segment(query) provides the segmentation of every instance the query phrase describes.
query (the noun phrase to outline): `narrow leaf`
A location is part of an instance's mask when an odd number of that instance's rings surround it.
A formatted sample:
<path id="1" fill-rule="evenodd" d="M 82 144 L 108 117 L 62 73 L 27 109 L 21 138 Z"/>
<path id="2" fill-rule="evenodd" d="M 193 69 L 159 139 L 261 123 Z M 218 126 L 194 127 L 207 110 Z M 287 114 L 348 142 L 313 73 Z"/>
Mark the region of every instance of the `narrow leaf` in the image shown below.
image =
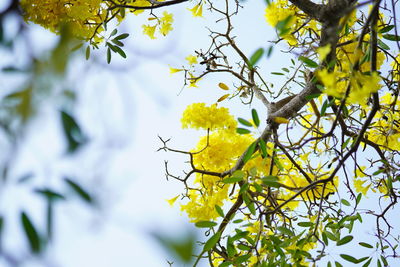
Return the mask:
<path id="1" fill-rule="evenodd" d="M 252 117 L 254 124 L 258 127 L 260 124 L 260 122 L 258 114 L 256 110 L 254 109 L 252 109 Z"/>
<path id="2" fill-rule="evenodd" d="M 125 34 L 122 34 L 114 38 L 114 40 L 121 40 L 126 38 L 130 35 L 127 33 L 123 33 Z"/>
<path id="3" fill-rule="evenodd" d="M 249 159 L 250 159 L 254 152 L 257 144 L 257 142 L 253 142 L 248 148 L 245 153 L 243 160 L 245 164 Z"/>
<path id="4" fill-rule="evenodd" d="M 302 56 L 300 56 L 299 59 L 301 61 L 307 66 L 313 68 L 314 68 L 318 67 L 318 63 L 317 63 L 314 61 L 306 57 Z"/>
<path id="5" fill-rule="evenodd" d="M 339 246 L 346 244 L 352 241 L 353 240 L 353 236 L 349 235 L 344 237 L 343 238 L 338 241 L 337 241 L 336 245 Z"/>
<path id="6" fill-rule="evenodd" d="M 92 203 L 93 201 L 93 199 L 89 193 L 80 186 L 80 185 L 68 178 L 64 178 L 64 180 L 75 193 L 83 199 L 81 200 L 87 201 L 85 202 Z"/>
<path id="7" fill-rule="evenodd" d="M 88 60 L 90 57 L 90 51 L 91 53 L 90 48 L 90 46 L 87 46 L 85 56 L 86 56 L 86 60 Z"/>
<path id="8" fill-rule="evenodd" d="M 247 129 L 243 128 L 237 128 L 236 131 L 238 134 L 249 134 L 251 131 Z"/>
<path id="9" fill-rule="evenodd" d="M 351 205 L 347 200 L 343 199 L 341 199 L 341 203 L 346 206 L 350 206 Z"/>
<path id="10" fill-rule="evenodd" d="M 251 68 L 255 66 L 258 61 L 260 60 L 264 53 L 264 49 L 262 48 L 260 48 L 256 50 L 250 58 L 249 61 L 249 65 Z"/>
<path id="11" fill-rule="evenodd" d="M 239 123 L 240 123 L 246 126 L 252 127 L 252 124 L 248 121 L 242 118 L 238 118 Z"/>
<path id="12" fill-rule="evenodd" d="M 220 217 L 224 217 L 225 216 L 224 213 L 223 209 L 218 205 L 215 205 L 215 208 Z"/>
<path id="13" fill-rule="evenodd" d="M 349 255 L 345 254 L 340 254 L 340 258 L 341 256 L 344 260 L 357 264 L 358 262 L 359 261 L 355 258 Z"/>
<path id="14" fill-rule="evenodd" d="M 196 227 L 203 228 L 210 228 L 215 226 L 218 225 L 216 222 L 210 221 L 198 221 L 200 222 L 196 222 L 195 225 Z"/>
<path id="15" fill-rule="evenodd" d="M 27 214 L 25 212 L 21 212 L 20 218 L 24 231 L 29 243 L 32 252 L 35 253 L 39 253 L 41 250 L 41 243 L 40 238 L 38 233 Z"/>
<path id="16" fill-rule="evenodd" d="M 212 236 L 212 237 L 208 239 L 204 246 L 203 250 L 205 251 L 209 251 L 210 250 L 216 245 L 220 238 L 222 233 L 221 232 L 217 232 L 217 233 Z"/>

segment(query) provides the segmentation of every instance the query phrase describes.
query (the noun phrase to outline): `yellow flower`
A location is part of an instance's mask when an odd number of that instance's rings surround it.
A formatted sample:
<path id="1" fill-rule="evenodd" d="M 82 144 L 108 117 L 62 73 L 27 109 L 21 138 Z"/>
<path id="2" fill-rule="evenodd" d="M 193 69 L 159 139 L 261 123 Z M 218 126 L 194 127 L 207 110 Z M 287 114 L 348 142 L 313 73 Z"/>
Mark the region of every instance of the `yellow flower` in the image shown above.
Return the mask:
<path id="1" fill-rule="evenodd" d="M 193 8 L 189 9 L 188 10 L 192 12 L 193 17 L 203 17 L 203 13 L 202 15 L 203 9 L 203 5 L 201 1 L 200 3 L 194 6 Z"/>
<path id="2" fill-rule="evenodd" d="M 317 52 L 319 56 L 319 61 L 322 62 L 330 52 L 331 50 L 331 46 L 332 45 L 328 44 L 322 47 L 317 48 Z"/>
<path id="3" fill-rule="evenodd" d="M 173 206 L 177 199 L 178 199 L 179 195 L 177 195 L 177 196 L 166 201 L 168 202 L 170 206 Z"/>
<path id="4" fill-rule="evenodd" d="M 361 193 L 360 192 L 364 195 L 366 195 L 367 192 L 371 186 L 371 184 L 367 185 L 369 186 L 364 186 L 364 184 L 366 181 L 367 180 L 354 179 L 353 183 L 357 193 Z"/>
<path id="5" fill-rule="evenodd" d="M 188 75 L 189 73 L 190 78 L 188 78 L 189 82 L 189 87 L 197 87 L 195 88 L 199 87 L 197 85 L 197 82 L 201 79 L 196 77 L 191 73 L 189 71 Z"/>
<path id="6" fill-rule="evenodd" d="M 198 63 L 197 58 L 196 56 L 190 55 L 185 58 L 188 62 L 190 65 L 196 64 Z"/>
<path id="7" fill-rule="evenodd" d="M 198 129 L 200 128 L 213 130 L 218 129 L 224 128 L 234 130 L 237 124 L 234 118 L 229 114 L 229 110 L 223 107 L 219 107 L 215 104 L 208 107 L 203 103 L 195 103 L 188 106 L 184 112 L 181 120 L 182 124 L 182 128 L 194 128 Z"/>
<path id="8" fill-rule="evenodd" d="M 170 74 L 173 74 L 184 70 L 185 69 L 181 69 L 170 67 L 169 68 Z"/>
<path id="9" fill-rule="evenodd" d="M 152 26 L 148 25 L 142 25 L 143 30 L 143 34 L 147 35 L 152 39 L 156 39 L 155 35 L 156 25 Z"/>
<path id="10" fill-rule="evenodd" d="M 71 1 L 67 0 L 21 0 L 20 4 L 23 11 L 24 20 L 33 22 L 42 26 L 56 33 L 60 33 L 61 27 L 64 25 L 68 25 L 72 31 L 73 36 L 87 40 L 93 36 L 98 24 L 101 24 L 107 13 L 107 8 L 101 5 L 102 0 Z M 100 27 L 97 32 L 97 33 L 101 32 L 104 28 Z"/>
<path id="11" fill-rule="evenodd" d="M 160 18 L 159 25 L 160 25 L 159 32 L 163 35 L 165 36 L 166 35 L 172 30 L 173 30 L 172 24 L 173 22 L 173 16 L 172 14 L 165 11 L 163 13 L 163 17 Z"/>

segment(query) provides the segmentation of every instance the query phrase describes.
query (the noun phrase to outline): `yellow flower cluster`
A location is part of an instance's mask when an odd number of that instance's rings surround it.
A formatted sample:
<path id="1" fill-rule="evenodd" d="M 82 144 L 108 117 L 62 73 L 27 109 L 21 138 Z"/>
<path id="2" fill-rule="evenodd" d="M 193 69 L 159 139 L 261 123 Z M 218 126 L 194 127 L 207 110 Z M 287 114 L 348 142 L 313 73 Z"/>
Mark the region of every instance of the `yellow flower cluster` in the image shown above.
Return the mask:
<path id="1" fill-rule="evenodd" d="M 186 123 L 196 128 L 209 128 L 212 124 L 214 131 L 209 136 L 205 136 L 200 139 L 194 151 L 202 151 L 193 155 L 193 159 L 194 165 L 198 168 L 210 171 L 218 172 L 222 172 L 232 167 L 240 155 L 254 140 L 251 136 L 238 134 L 234 131 L 236 124 L 233 118 L 225 108 L 208 107 L 199 103 L 191 105 L 195 109 L 189 108 L 194 111 L 195 116 L 186 116 Z M 221 181 L 221 177 L 207 175 L 197 174 L 194 182 L 197 186 L 199 190 L 191 190 L 189 193 L 190 200 L 185 204 L 181 205 L 181 210 L 186 212 L 193 222 L 204 220 L 213 220 L 219 216 L 215 209 L 215 205 L 223 206 L 224 200 L 228 199 L 229 185 L 224 185 Z M 194 121 L 187 120 L 188 117 L 192 117 Z M 210 116 L 208 122 L 206 116 Z"/>
<path id="2" fill-rule="evenodd" d="M 276 27 L 277 23 L 284 20 L 288 17 L 291 16 L 295 16 L 296 12 L 300 11 L 299 10 L 295 5 L 289 5 L 287 0 L 280 0 L 272 2 L 271 2 L 267 7 L 265 11 L 265 17 L 267 21 L 272 27 Z"/>
<path id="3" fill-rule="evenodd" d="M 126 4 L 138 7 L 145 7 L 151 5 L 150 1 L 144 0 L 113 1 L 95 0 L 21 0 L 20 4 L 26 21 L 30 21 L 40 25 L 58 34 L 63 25 L 68 25 L 71 30 L 74 37 L 85 40 L 91 40 L 95 42 L 101 42 L 104 38 L 98 33 L 104 32 L 103 22 L 112 15 L 120 23 L 124 18 L 125 14 L 124 10 L 117 8 L 113 8 L 115 4 Z M 173 15 L 164 11 L 162 16 L 148 18 L 157 22 L 153 25 L 143 25 L 143 33 L 154 40 L 156 31 L 165 36 L 173 29 L 172 25 L 173 21 Z M 145 11 L 132 9 L 131 13 L 137 15 Z M 107 13 L 111 11 L 111 15 Z"/>
<path id="4" fill-rule="evenodd" d="M 104 19 L 107 11 L 101 4 L 102 0 L 21 0 L 20 4 L 23 10 L 23 14 L 26 21 L 30 21 L 40 25 L 54 32 L 58 33 L 61 27 L 65 24 L 69 26 L 74 36 L 86 40 L 93 36 L 96 28 Z"/>
<path id="5" fill-rule="evenodd" d="M 235 132 L 236 124 L 234 119 L 226 108 L 219 108 L 215 105 L 208 107 L 202 103 L 196 103 L 188 106 L 183 115 L 182 124 L 184 128 L 196 128 L 211 129 L 212 131 L 209 135 L 201 137 L 196 147 L 193 151 L 193 165 L 198 169 L 221 173 L 232 168 L 240 156 L 255 140 L 251 135 L 241 135 Z M 193 189 L 189 189 L 189 201 L 181 205 L 181 210 L 187 213 L 192 222 L 207 220 L 213 220 L 219 217 L 214 205 L 222 206 L 225 200 L 229 199 L 228 193 L 229 193 L 230 184 L 224 184 L 221 178 L 217 176 L 208 175 L 197 173 L 194 183 Z M 270 173 L 271 160 L 273 145 L 268 142 L 267 147 L 268 156 L 263 158 L 258 151 L 245 165 L 242 170 L 245 174 L 244 180 L 248 182 L 251 186 L 259 186 L 262 182 L 261 178 L 271 174 L 278 177 L 280 183 L 293 187 L 299 188 L 309 185 L 307 181 L 298 171 L 284 154 L 277 152 L 275 154 L 274 167 Z M 288 203 L 285 207 L 291 209 L 296 208 L 302 199 L 314 200 L 335 191 L 339 179 L 335 176 L 334 183 L 328 183 L 322 195 L 322 186 L 319 186 L 308 193 L 304 193 L 295 200 Z M 277 202 L 281 203 L 285 200 L 290 198 L 295 193 L 285 189 L 281 189 L 277 192 Z M 262 199 L 260 195 L 257 200 L 268 203 L 269 199 Z M 307 161 L 308 154 L 301 159 Z M 309 174 L 310 177 L 314 178 L 313 174 Z"/>
<path id="6" fill-rule="evenodd" d="M 203 103 L 195 103 L 188 106 L 184 112 L 181 120 L 182 128 L 208 129 L 212 130 L 219 129 L 229 129 L 232 131 L 236 130 L 237 124 L 233 117 L 229 114 L 229 110 L 223 107 L 219 107 L 215 104 L 208 107 Z"/>
<path id="7" fill-rule="evenodd" d="M 168 11 L 164 11 L 162 17 L 158 18 L 153 18 L 150 20 L 156 20 L 156 24 L 152 25 L 142 25 L 143 29 L 143 33 L 148 36 L 152 39 L 156 39 L 155 34 L 157 29 L 160 34 L 161 34 L 165 36 L 172 30 L 173 30 L 172 24 L 174 20 L 173 21 L 173 16 L 172 14 L 167 12 Z"/>
<path id="8" fill-rule="evenodd" d="M 303 19 L 305 17 L 299 9 L 294 5 L 289 4 L 287 0 L 279 0 L 272 2 L 266 7 L 265 12 L 265 18 L 268 24 L 273 27 L 277 27 L 278 23 L 285 20 L 290 17 L 289 21 L 284 26 L 290 30 L 281 36 L 283 38 L 287 41 L 290 46 L 296 46 L 298 42 L 296 37 L 291 33 L 301 26 L 303 27 L 297 32 L 298 36 L 301 36 L 307 33 L 311 30 L 316 33 L 319 31 L 317 23 L 314 19 L 307 22 Z"/>
<path id="9" fill-rule="evenodd" d="M 350 73 L 353 67 L 356 62 L 360 62 L 362 63 L 359 68 L 360 71 L 365 72 L 371 71 L 370 65 L 370 61 L 366 60 L 365 59 L 363 63 L 363 59 L 368 52 L 365 49 L 369 48 L 367 46 L 362 50 L 357 48 L 358 42 L 356 34 L 349 34 L 344 37 L 340 39 L 340 43 L 350 42 L 349 44 L 342 46 L 337 49 L 337 58 L 340 63 L 340 68 L 342 72 Z M 383 52 L 379 50 L 377 54 L 377 69 L 379 69 L 384 62 L 385 56 Z M 371 35 L 367 34 L 364 38 L 364 41 L 368 41 Z"/>
<path id="10" fill-rule="evenodd" d="M 373 126 L 368 133 L 368 139 L 382 146 L 382 149 L 388 149 L 397 151 L 400 150 L 400 126 L 398 122 L 400 121 L 400 114 L 398 111 L 400 108 L 400 100 L 394 96 L 389 93 L 387 93 L 380 98 L 381 108 L 376 115 L 376 120 L 373 124 Z"/>
<path id="11" fill-rule="evenodd" d="M 377 72 L 374 72 L 370 75 L 363 74 L 359 71 L 355 71 L 350 74 L 339 71 L 328 72 L 325 68 L 322 70 L 318 71 L 317 75 L 320 80 L 325 86 L 325 93 L 332 96 L 339 98 L 343 97 L 346 91 L 348 86 L 351 85 L 350 92 L 347 102 L 353 104 L 357 104 L 366 105 L 366 101 L 371 93 L 377 92 L 381 88 L 380 81 L 381 80 Z"/>

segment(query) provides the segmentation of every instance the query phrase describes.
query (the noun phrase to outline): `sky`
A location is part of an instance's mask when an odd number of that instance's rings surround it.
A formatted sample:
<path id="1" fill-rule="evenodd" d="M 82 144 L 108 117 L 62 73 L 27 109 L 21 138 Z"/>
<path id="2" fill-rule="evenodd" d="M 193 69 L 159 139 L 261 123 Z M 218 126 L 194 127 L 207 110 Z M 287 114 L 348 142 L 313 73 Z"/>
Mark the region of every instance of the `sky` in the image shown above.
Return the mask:
<path id="1" fill-rule="evenodd" d="M 185 158 L 170 153 L 156 152 L 161 145 L 158 136 L 171 140 L 170 145 L 177 149 L 188 150 L 195 146 L 197 138 L 205 133 L 189 130 L 181 130 L 180 119 L 182 112 L 187 105 L 194 102 L 212 103 L 225 93 L 217 88 L 218 82 L 231 83 L 230 78 L 223 75 L 210 76 L 199 82 L 199 88 L 183 88 L 183 77 L 179 74 L 169 75 L 169 67 L 179 67 L 183 64 L 185 57 L 207 46 L 209 40 L 207 26 L 215 26 L 215 20 L 211 17 L 194 19 L 182 5 L 168 9 L 175 15 L 174 30 L 166 37 L 152 40 L 141 34 L 141 26 L 145 21 L 133 15 L 118 26 L 119 32 L 128 32 L 130 36 L 126 41 L 127 60 L 114 56 L 111 64 L 107 66 L 104 48 L 94 53 L 89 61 L 84 60 L 83 51 L 77 53 L 72 61 L 66 83 L 77 95 L 76 112 L 80 123 L 90 140 L 86 147 L 74 157 L 65 156 L 65 144 L 56 113 L 57 97 L 51 97 L 50 101 L 42 103 L 39 113 L 34 122 L 29 125 L 23 147 L 19 149 L 16 165 L 21 166 L 14 172 L 15 176 L 23 175 L 28 170 L 34 170 L 37 177 L 32 185 L 50 185 L 57 189 L 62 187 L 58 178 L 66 174 L 75 177 L 98 197 L 99 207 L 95 208 L 82 204 L 77 198 L 59 206 L 56 212 L 56 234 L 52 244 L 46 254 L 45 266 L 64 267 L 94 266 L 99 267 L 119 266 L 168 266 L 167 261 L 172 259 L 149 234 L 154 230 L 178 236 L 187 231 L 196 231 L 176 204 L 173 208 L 165 201 L 183 192 L 183 185 L 175 181 L 165 181 L 164 160 L 168 160 L 174 172 L 180 174 L 185 168 Z M 254 1 L 246 4 L 234 21 L 235 31 L 239 33 L 237 42 L 248 56 L 260 47 L 266 47 L 266 42 L 275 38 L 275 33 L 266 23 L 264 17 L 265 1 Z M 1 197 L 0 207 L 16 222 L 15 210 L 22 208 L 30 210 L 36 222 L 41 222 L 43 209 L 37 198 L 31 196 L 27 188 L 10 185 Z M 57 37 L 38 26 L 30 25 L 30 41 L 35 54 L 40 55 L 55 44 Z M 277 46 L 271 58 L 260 65 L 268 73 L 285 66 L 290 58 L 277 51 L 285 48 Z M 24 241 L 17 224 L 8 227 L 7 244 L 22 254 L 27 254 L 27 248 L 21 248 Z M 240 108 L 239 102 L 231 101 L 227 104 L 232 108 L 232 113 L 243 117 L 250 116 L 250 107 Z M 265 74 L 269 82 L 283 84 L 277 76 Z M 43 266 L 41 261 L 33 258 L 25 266 Z M 263 107 L 258 103 L 253 104 L 262 116 Z M 371 226 L 367 225 L 362 234 L 367 235 Z M 0 266 L 8 266 L 0 260 Z"/>

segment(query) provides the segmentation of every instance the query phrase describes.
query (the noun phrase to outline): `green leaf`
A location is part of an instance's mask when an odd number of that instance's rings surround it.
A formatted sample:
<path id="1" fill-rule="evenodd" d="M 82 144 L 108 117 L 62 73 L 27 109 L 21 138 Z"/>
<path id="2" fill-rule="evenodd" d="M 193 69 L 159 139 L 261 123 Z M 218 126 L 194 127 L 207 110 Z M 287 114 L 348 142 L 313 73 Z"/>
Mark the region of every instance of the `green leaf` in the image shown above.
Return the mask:
<path id="1" fill-rule="evenodd" d="M 215 205 L 215 208 L 220 217 L 224 217 L 225 216 L 224 213 L 223 209 L 218 205 Z"/>
<path id="2" fill-rule="evenodd" d="M 261 152 L 261 153 L 264 158 L 268 156 L 267 151 L 266 144 L 264 140 L 262 139 L 259 140 L 259 145 Z"/>
<path id="3" fill-rule="evenodd" d="M 207 251 L 206 252 L 212 249 L 216 245 L 220 238 L 222 233 L 221 232 L 217 232 L 217 233 L 212 236 L 212 237 L 208 239 L 204 245 L 203 251 Z"/>
<path id="4" fill-rule="evenodd" d="M 252 109 L 252 117 L 254 124 L 258 127 L 260 124 L 260 122 L 258 114 L 256 110 L 254 109 Z"/>
<path id="5" fill-rule="evenodd" d="M 74 152 L 84 144 L 87 142 L 87 138 L 84 135 L 74 117 L 65 111 L 60 111 L 62 125 L 63 127 L 64 133 L 68 143 L 68 147 L 67 151 L 68 153 L 72 153 Z"/>
<path id="6" fill-rule="evenodd" d="M 363 265 L 362 267 L 368 267 L 370 264 L 372 260 L 372 258 L 368 258 L 370 259 L 364 264 Z"/>
<path id="7" fill-rule="evenodd" d="M 385 34 L 381 36 L 383 37 L 383 38 L 388 40 L 391 41 L 400 41 L 400 36 L 398 36 L 394 34 Z"/>
<path id="8" fill-rule="evenodd" d="M 329 243 L 327 236 L 325 232 L 322 232 L 322 237 L 323 241 L 325 244 L 326 245 L 330 244 Z"/>
<path id="9" fill-rule="evenodd" d="M 124 51 L 119 47 L 111 44 L 112 43 L 107 42 L 106 45 L 108 45 L 109 49 L 110 47 L 112 51 L 121 55 L 121 57 L 126 58 L 126 55 Z"/>
<path id="10" fill-rule="evenodd" d="M 312 222 L 300 222 L 297 224 L 301 227 L 309 227 L 314 226 L 314 223 Z"/>
<path id="11" fill-rule="evenodd" d="M 80 185 L 68 178 L 64 178 L 64 180 L 71 189 L 83 200 L 91 204 L 92 202 L 93 204 L 93 199 L 89 193 L 85 190 Z"/>
<path id="12" fill-rule="evenodd" d="M 277 226 L 277 230 L 284 234 L 289 236 L 293 236 L 295 235 L 294 232 L 287 228 L 282 226 L 278 227 Z"/>
<path id="13" fill-rule="evenodd" d="M 242 118 L 238 118 L 239 123 L 240 123 L 246 126 L 252 127 L 252 124 L 248 121 Z"/>
<path id="14" fill-rule="evenodd" d="M 114 40 L 121 40 L 126 38 L 130 35 L 127 33 L 123 33 L 125 34 L 122 34 L 114 38 Z"/>
<path id="15" fill-rule="evenodd" d="M 356 204 L 358 205 L 362 198 L 362 193 L 359 193 L 356 198 Z"/>
<path id="16" fill-rule="evenodd" d="M 86 60 L 88 60 L 90 57 L 90 51 L 91 53 L 90 48 L 90 46 L 87 46 L 85 56 L 86 56 Z"/>
<path id="17" fill-rule="evenodd" d="M 261 179 L 263 184 L 268 185 L 266 186 L 278 188 L 281 186 L 279 182 L 278 184 L 278 178 L 275 176 L 266 176 L 262 178 Z"/>
<path id="18" fill-rule="evenodd" d="M 250 185 L 248 184 L 250 183 L 245 183 L 240 187 L 239 194 L 240 195 L 241 195 L 247 192 Z"/>
<path id="19" fill-rule="evenodd" d="M 71 49 L 71 52 L 75 51 L 79 49 L 83 46 L 84 43 L 80 43 L 78 44 Z"/>
<path id="20" fill-rule="evenodd" d="M 245 153 L 245 154 L 243 158 L 243 162 L 245 163 L 250 159 L 254 152 L 257 145 L 257 142 L 253 142 L 248 148 Z"/>
<path id="21" fill-rule="evenodd" d="M 396 26 L 392 25 L 388 25 L 384 27 L 379 30 L 379 33 L 384 33 L 388 32 L 394 28 Z"/>
<path id="22" fill-rule="evenodd" d="M 348 235 L 337 241 L 336 245 L 339 246 L 346 244 L 352 241 L 354 237 L 350 235 Z"/>
<path id="23" fill-rule="evenodd" d="M 227 267 L 233 264 L 231 263 L 233 262 L 228 261 L 225 261 L 218 266 L 220 267 Z"/>
<path id="24" fill-rule="evenodd" d="M 338 267 L 343 267 L 343 265 L 336 261 L 335 262 L 335 266 Z"/>
<path id="25" fill-rule="evenodd" d="M 367 248 L 373 248 L 373 246 L 367 243 L 363 242 L 359 242 L 359 246 L 360 245 Z"/>
<path id="26" fill-rule="evenodd" d="M 268 59 L 271 55 L 273 51 L 273 46 L 270 46 L 267 51 L 267 57 Z"/>
<path id="27" fill-rule="evenodd" d="M 108 46 L 107 51 L 107 63 L 110 64 L 111 60 L 111 56 L 112 58 L 111 54 L 111 50 Z"/>
<path id="28" fill-rule="evenodd" d="M 305 100 L 310 100 L 316 98 L 317 98 L 322 94 L 318 93 L 316 94 L 312 94 L 305 97 L 307 99 Z"/>
<path id="29" fill-rule="evenodd" d="M 216 222 L 210 221 L 198 221 L 200 222 L 196 222 L 195 225 L 196 227 L 201 228 L 210 228 L 215 226 L 218 225 Z"/>
<path id="30" fill-rule="evenodd" d="M 190 262 L 192 261 L 195 248 L 195 242 L 196 238 L 194 232 L 189 232 L 179 235 L 181 236 L 176 237 L 176 233 L 173 238 L 157 232 L 150 233 L 168 252 L 168 254 L 175 254 L 182 262 L 187 264 L 182 264 L 185 266 Z"/>
<path id="31" fill-rule="evenodd" d="M 224 182 L 222 183 L 229 184 L 239 182 L 243 180 L 242 178 L 238 177 L 231 177 L 227 178 L 221 181 Z"/>
<path id="32" fill-rule="evenodd" d="M 343 199 L 341 199 L 341 203 L 346 206 L 351 206 L 351 205 L 347 200 Z"/>
<path id="33" fill-rule="evenodd" d="M 251 213 L 251 214 L 255 215 L 256 212 L 253 201 L 251 201 L 248 195 L 249 194 L 243 194 L 242 196 L 245 203 L 247 207 Z"/>
<path id="34" fill-rule="evenodd" d="M 36 189 L 34 192 L 43 196 L 50 199 L 55 200 L 65 200 L 65 197 L 63 195 L 52 190 L 47 188 L 42 188 L 44 189 Z"/>
<path id="35" fill-rule="evenodd" d="M 111 37 L 117 34 L 118 30 L 116 29 L 115 29 L 111 32 L 110 37 Z"/>
<path id="36" fill-rule="evenodd" d="M 234 261 L 234 265 L 236 266 L 242 263 L 247 261 L 252 255 L 253 254 L 246 254 L 248 255 L 244 255 L 237 257 Z"/>
<path id="37" fill-rule="evenodd" d="M 264 53 L 264 49 L 262 48 L 260 48 L 256 50 L 252 55 L 249 60 L 249 67 L 252 68 L 256 65 L 259 60 L 260 60 Z"/>
<path id="38" fill-rule="evenodd" d="M 306 66 L 313 68 L 315 68 L 319 66 L 318 63 L 317 63 L 314 61 L 308 58 L 303 56 L 299 56 L 299 60 L 303 62 Z"/>
<path id="39" fill-rule="evenodd" d="M 329 101 L 327 100 L 325 100 L 322 107 L 321 108 L 320 115 L 323 116 L 324 116 L 328 107 L 329 103 Z"/>
<path id="40" fill-rule="evenodd" d="M 286 75 L 284 73 L 276 72 L 271 72 L 271 74 L 276 75 Z"/>
<path id="41" fill-rule="evenodd" d="M 358 262 L 359 261 L 355 258 L 349 255 L 345 254 L 340 254 L 340 258 L 341 256 L 344 260 L 357 264 Z"/>
<path id="42" fill-rule="evenodd" d="M 112 40 L 111 41 L 111 42 L 118 46 L 123 47 L 124 45 L 121 41 L 114 39 Z"/>
<path id="43" fill-rule="evenodd" d="M 284 19 L 280 21 L 276 24 L 276 28 L 278 32 L 279 36 L 281 36 L 281 37 L 289 33 L 291 29 L 290 28 L 289 22 L 291 21 L 293 16 L 289 15 Z"/>
<path id="44" fill-rule="evenodd" d="M 251 131 L 247 129 L 243 128 L 237 128 L 236 131 L 238 134 L 247 134 L 251 133 Z"/>
<path id="45" fill-rule="evenodd" d="M 0 247 L 4 247 L 2 245 L 3 236 L 4 222 L 4 217 L 2 216 L 0 216 Z"/>
<path id="46" fill-rule="evenodd" d="M 336 241 L 338 238 L 332 233 L 326 230 L 325 233 L 328 238 L 333 241 Z"/>
<path id="47" fill-rule="evenodd" d="M 383 42 L 379 39 L 377 41 L 379 46 L 383 49 L 386 50 L 390 50 L 390 47 Z"/>
<path id="48" fill-rule="evenodd" d="M 251 250 L 251 247 L 247 245 L 239 243 L 237 246 L 238 249 L 243 251 L 247 251 Z"/>
<path id="49" fill-rule="evenodd" d="M 360 263 L 368 259 L 369 259 L 368 255 L 367 257 L 363 257 L 359 259 L 358 258 L 358 263 Z"/>
<path id="50" fill-rule="evenodd" d="M 29 217 L 25 212 L 21 212 L 20 217 L 23 228 L 24 231 L 30 246 L 32 252 L 35 253 L 39 253 L 41 250 L 41 242 L 40 237 L 37 231 L 31 221 Z"/>
<path id="51" fill-rule="evenodd" d="M 386 259 L 383 255 L 380 256 L 382 263 L 383 261 L 384 266 L 389 266 L 389 265 Z"/>

